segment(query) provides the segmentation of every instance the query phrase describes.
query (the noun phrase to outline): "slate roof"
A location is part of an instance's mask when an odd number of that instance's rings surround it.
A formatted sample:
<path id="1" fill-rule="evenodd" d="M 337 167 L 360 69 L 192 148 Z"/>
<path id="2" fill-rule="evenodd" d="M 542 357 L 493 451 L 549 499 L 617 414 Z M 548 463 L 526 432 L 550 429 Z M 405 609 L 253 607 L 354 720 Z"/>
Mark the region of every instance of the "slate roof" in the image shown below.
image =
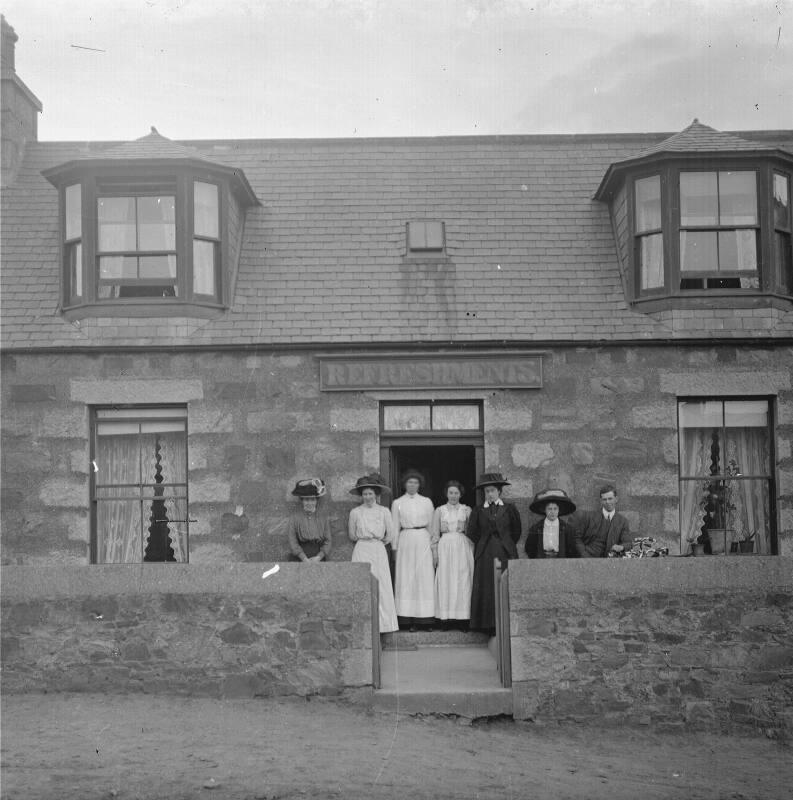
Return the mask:
<path id="1" fill-rule="evenodd" d="M 130 142 L 126 142 L 103 151 L 99 154 L 83 155 L 83 158 L 96 157 L 109 160 L 152 159 L 190 159 L 205 160 L 197 148 L 185 146 L 163 136 L 152 126 L 149 134 Z"/>
<path id="2" fill-rule="evenodd" d="M 635 159 L 659 153 L 682 153 L 686 152 L 711 153 L 725 153 L 747 151 L 770 150 L 775 148 L 750 141 L 739 136 L 717 130 L 702 123 L 695 119 L 687 128 L 636 154 Z"/>
<path id="3" fill-rule="evenodd" d="M 793 314 L 770 309 L 702 312 L 675 311 L 651 316 L 631 310 L 624 297 L 607 205 L 592 198 L 608 167 L 660 144 L 668 135 L 621 135 L 476 137 L 388 139 L 194 141 L 177 144 L 207 160 L 243 170 L 262 205 L 248 209 L 235 295 L 230 311 L 215 319 L 93 317 L 70 323 L 59 312 L 59 245 L 57 193 L 40 172 L 74 159 L 131 151 L 135 144 L 42 142 L 29 145 L 16 182 L 2 194 L 2 348 L 234 346 L 465 344 L 628 342 L 721 336 L 790 336 L 793 332 Z M 446 226 L 448 261 L 405 260 L 405 223 L 422 217 L 443 220 Z M 742 134 L 742 138 L 768 147 L 793 149 L 793 131 Z"/>

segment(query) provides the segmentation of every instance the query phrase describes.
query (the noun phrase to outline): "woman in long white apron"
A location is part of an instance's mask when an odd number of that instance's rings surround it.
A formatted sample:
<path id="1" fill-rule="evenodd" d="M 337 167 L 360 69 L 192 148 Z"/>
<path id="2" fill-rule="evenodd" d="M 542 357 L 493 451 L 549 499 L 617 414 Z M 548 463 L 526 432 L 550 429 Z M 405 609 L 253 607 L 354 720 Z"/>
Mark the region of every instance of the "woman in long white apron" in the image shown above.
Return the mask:
<path id="1" fill-rule="evenodd" d="M 474 565 L 473 544 L 464 533 L 471 511 L 470 507 L 459 502 L 464 489 L 459 482 L 452 480 L 445 485 L 447 503 L 437 508 L 434 513 L 431 530 L 431 539 L 435 548 L 437 542 L 437 568 L 435 580 L 435 616 L 441 620 L 466 621 L 470 620 L 470 608 Z"/>
<path id="2" fill-rule="evenodd" d="M 352 509 L 349 516 L 348 530 L 349 538 L 356 543 L 351 558 L 352 562 L 369 562 L 372 574 L 377 578 L 379 585 L 379 629 L 381 634 L 398 630 L 398 626 L 388 556 L 384 545 L 392 540 L 392 517 L 388 510 L 376 502 L 385 486 L 380 484 L 371 476 L 365 476 L 357 480 L 356 486 L 349 492 L 361 496 L 361 505 Z"/>
<path id="3" fill-rule="evenodd" d="M 434 585 L 434 562 L 429 530 L 434 510 L 431 500 L 418 493 L 423 481 L 423 475 L 412 470 L 402 477 L 405 494 L 393 501 L 392 508 L 394 535 L 392 547 L 396 552 L 395 598 L 397 616 L 403 618 L 403 624 L 414 626 L 418 624 L 432 624 L 435 610 Z"/>

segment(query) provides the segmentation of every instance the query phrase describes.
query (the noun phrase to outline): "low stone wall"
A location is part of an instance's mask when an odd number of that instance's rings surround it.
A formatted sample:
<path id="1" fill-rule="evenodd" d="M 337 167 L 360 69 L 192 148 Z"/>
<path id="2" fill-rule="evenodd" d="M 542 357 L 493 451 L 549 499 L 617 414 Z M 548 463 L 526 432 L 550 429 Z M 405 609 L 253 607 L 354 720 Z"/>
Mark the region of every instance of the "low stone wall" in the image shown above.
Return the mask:
<path id="1" fill-rule="evenodd" d="M 527 561 L 510 562 L 509 571 L 514 715 L 516 719 L 597 721 L 625 725 L 650 725 L 660 729 L 684 728 L 716 731 L 759 729 L 771 736 L 793 734 L 793 558 L 729 557 Z"/>
<path id="2" fill-rule="evenodd" d="M 172 564 L 102 565 L 79 567 L 6 567 L 2 569 L 2 658 L 4 691 L 106 691 L 242 697 L 283 695 L 356 694 L 356 689 L 372 692 L 372 624 L 369 568 L 367 564 L 337 563 L 310 565 L 284 563 L 277 573 L 262 580 L 262 571 L 271 564 L 234 564 L 214 566 Z"/>

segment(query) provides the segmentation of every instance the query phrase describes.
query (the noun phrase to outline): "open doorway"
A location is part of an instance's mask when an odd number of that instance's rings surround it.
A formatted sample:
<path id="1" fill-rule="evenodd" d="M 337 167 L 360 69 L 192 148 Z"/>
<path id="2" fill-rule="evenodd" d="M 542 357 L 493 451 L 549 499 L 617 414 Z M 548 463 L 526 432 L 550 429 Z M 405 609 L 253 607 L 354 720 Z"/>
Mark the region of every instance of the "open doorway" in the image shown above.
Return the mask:
<path id="1" fill-rule="evenodd" d="M 421 493 L 431 499 L 435 508 L 445 503 L 444 486 L 450 479 L 458 480 L 465 488 L 465 494 L 460 501 L 471 506 L 476 503 L 474 489 L 477 468 L 476 449 L 475 445 L 443 444 L 434 442 L 430 445 L 393 445 L 389 448 L 390 486 L 394 497 L 399 497 L 404 491 L 399 479 L 408 469 L 416 469 L 425 476 L 425 485 Z"/>

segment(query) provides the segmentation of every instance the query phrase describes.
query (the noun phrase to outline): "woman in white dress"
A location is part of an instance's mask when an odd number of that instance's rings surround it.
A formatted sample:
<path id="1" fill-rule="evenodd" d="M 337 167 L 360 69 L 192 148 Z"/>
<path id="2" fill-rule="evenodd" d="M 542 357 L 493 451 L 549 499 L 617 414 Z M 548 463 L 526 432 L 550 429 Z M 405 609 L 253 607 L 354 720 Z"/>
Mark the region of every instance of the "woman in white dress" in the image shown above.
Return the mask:
<path id="1" fill-rule="evenodd" d="M 433 548 L 437 548 L 437 570 L 435 578 L 435 616 L 441 620 L 466 621 L 470 620 L 470 608 L 474 565 L 473 544 L 464 533 L 471 511 L 470 507 L 459 502 L 464 490 L 459 481 L 451 480 L 445 486 L 447 503 L 435 509 L 431 529 Z"/>
<path id="2" fill-rule="evenodd" d="M 349 493 L 361 496 L 361 505 L 352 509 L 349 516 L 348 530 L 349 538 L 356 543 L 351 558 L 351 562 L 368 562 L 372 573 L 377 579 L 379 584 L 379 630 L 381 634 L 398 630 L 398 626 L 389 563 L 385 547 L 392 539 L 392 517 L 388 510 L 376 502 L 385 486 L 377 482 L 373 476 L 365 476 L 358 479 L 356 485 Z"/>
<path id="3" fill-rule="evenodd" d="M 432 624 L 435 611 L 434 586 L 434 562 L 429 530 L 434 510 L 431 500 L 418 493 L 424 481 L 422 475 L 415 471 L 408 471 L 401 480 L 406 493 L 392 502 L 394 537 L 392 547 L 396 554 L 395 600 L 397 616 L 404 618 L 402 623 L 414 627 L 419 624 Z"/>

